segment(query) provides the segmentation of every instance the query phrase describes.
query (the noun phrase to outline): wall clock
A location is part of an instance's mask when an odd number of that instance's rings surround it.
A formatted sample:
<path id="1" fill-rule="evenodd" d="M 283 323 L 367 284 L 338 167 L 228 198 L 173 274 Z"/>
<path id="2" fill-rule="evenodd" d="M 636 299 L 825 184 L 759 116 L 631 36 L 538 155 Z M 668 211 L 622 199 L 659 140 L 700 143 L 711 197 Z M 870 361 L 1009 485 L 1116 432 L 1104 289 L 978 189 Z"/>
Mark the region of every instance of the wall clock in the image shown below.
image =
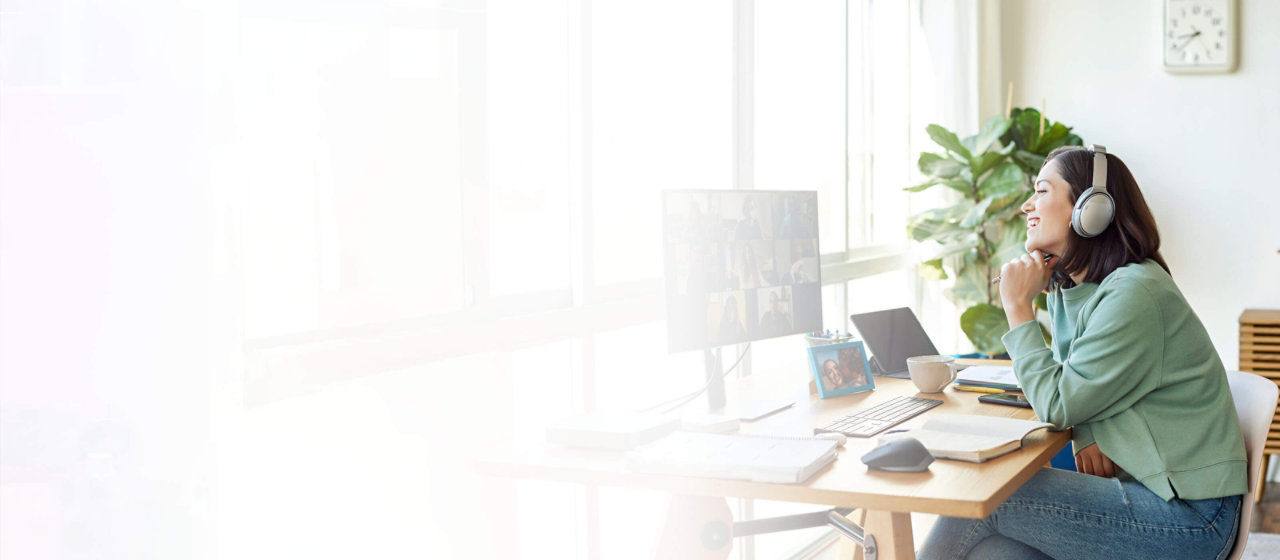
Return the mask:
<path id="1" fill-rule="evenodd" d="M 1162 40 L 1163 66 L 1166 71 L 1180 73 L 1232 72 L 1237 64 L 1238 27 L 1236 23 L 1238 0 L 1164 0 L 1164 11 Z"/>

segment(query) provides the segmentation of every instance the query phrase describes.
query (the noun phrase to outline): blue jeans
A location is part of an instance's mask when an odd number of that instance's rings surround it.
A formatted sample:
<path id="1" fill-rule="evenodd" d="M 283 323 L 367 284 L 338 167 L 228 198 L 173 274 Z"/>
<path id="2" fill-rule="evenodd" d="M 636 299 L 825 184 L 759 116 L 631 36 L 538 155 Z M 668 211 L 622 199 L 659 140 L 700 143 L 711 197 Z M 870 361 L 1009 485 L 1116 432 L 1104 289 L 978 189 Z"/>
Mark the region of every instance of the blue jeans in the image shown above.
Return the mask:
<path id="1" fill-rule="evenodd" d="M 918 556 L 920 560 L 957 559 L 1003 560 L 1008 559 L 1170 559 L 1223 559 L 1230 553 L 1237 529 L 1242 496 L 1197 500 L 1164 500 L 1139 483 L 1052 469 L 1043 469 L 985 519 L 939 518 Z"/>

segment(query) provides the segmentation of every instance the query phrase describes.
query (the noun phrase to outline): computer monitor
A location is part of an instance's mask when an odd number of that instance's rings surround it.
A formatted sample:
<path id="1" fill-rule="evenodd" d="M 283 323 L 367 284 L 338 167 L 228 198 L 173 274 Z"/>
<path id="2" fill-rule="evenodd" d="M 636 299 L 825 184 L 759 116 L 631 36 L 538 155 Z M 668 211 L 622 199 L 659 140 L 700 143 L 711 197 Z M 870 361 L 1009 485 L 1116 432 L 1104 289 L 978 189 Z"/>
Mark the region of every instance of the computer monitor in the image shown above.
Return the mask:
<path id="1" fill-rule="evenodd" d="M 673 352 L 710 349 L 774 337 L 822 330 L 817 207 L 817 193 L 812 191 L 697 190 L 667 190 L 663 196 L 664 247 L 669 350 Z M 711 357 L 708 353 L 708 375 L 712 375 Z"/>

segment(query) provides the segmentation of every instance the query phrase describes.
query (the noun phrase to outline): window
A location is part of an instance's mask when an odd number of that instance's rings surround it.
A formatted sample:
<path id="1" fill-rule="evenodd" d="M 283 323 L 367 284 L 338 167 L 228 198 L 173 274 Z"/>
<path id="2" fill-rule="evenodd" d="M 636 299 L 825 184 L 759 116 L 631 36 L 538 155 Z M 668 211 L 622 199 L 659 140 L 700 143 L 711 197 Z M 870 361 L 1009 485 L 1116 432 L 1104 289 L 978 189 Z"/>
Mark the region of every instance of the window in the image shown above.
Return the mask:
<path id="1" fill-rule="evenodd" d="M 667 354 L 662 304 L 661 190 L 686 188 L 818 191 L 824 314 L 828 328 L 848 330 L 847 315 L 874 303 L 910 304 L 918 298 L 904 228 L 914 164 L 913 135 L 932 109 L 911 87 L 919 44 L 916 1 L 862 0 L 680 2 L 486 0 L 430 4 L 399 2 L 377 8 L 333 7 L 327 17 L 290 18 L 250 10 L 240 16 L 241 73 L 235 96 L 246 164 L 242 235 L 246 335 L 250 343 L 249 369 L 268 386 L 326 384 L 348 377 L 476 352 L 512 355 L 513 410 L 533 423 L 591 408 L 638 409 L 697 390 L 704 379 L 698 353 Z M 554 484 L 521 484 L 520 500 L 552 500 L 557 511 L 615 519 L 636 508 L 652 508 L 652 495 L 631 492 L 585 493 Z M 568 540 L 553 542 L 541 531 L 539 543 L 558 550 L 617 552 L 600 541 L 620 528 L 610 522 L 543 522 Z M 801 339 L 792 337 L 754 344 L 750 370 L 796 369 L 807 382 Z M 794 536 L 763 535 L 739 549 L 774 552 L 798 546 Z M 515 441 L 537 440 L 536 424 L 517 429 Z M 790 506 L 761 504 L 757 512 L 791 512 Z"/>
<path id="2" fill-rule="evenodd" d="M 590 171 L 586 177 L 592 203 L 594 281 L 600 285 L 662 277 L 660 206 L 662 189 L 732 189 L 731 133 L 732 127 L 732 4 L 725 2 L 695 2 L 664 0 L 640 3 L 620 0 L 590 2 L 588 65 L 590 101 L 581 108 L 590 123 L 587 127 Z"/>
<path id="3" fill-rule="evenodd" d="M 284 18 L 268 5 L 249 10 L 240 21 L 235 107 L 240 140 L 244 288 L 246 337 L 253 339 L 396 321 L 462 310 L 463 302 L 464 225 L 461 210 L 463 206 L 464 145 L 458 130 L 467 85 L 459 63 L 461 34 L 455 29 L 370 22 L 367 12 L 349 7 L 355 17 Z"/>
<path id="4" fill-rule="evenodd" d="M 489 291 L 494 297 L 551 290 L 568 290 L 571 284 L 570 217 L 570 170 L 567 159 L 570 139 L 570 69 L 567 3 L 525 2 L 517 0 L 487 1 L 485 69 L 485 100 L 488 184 Z"/>

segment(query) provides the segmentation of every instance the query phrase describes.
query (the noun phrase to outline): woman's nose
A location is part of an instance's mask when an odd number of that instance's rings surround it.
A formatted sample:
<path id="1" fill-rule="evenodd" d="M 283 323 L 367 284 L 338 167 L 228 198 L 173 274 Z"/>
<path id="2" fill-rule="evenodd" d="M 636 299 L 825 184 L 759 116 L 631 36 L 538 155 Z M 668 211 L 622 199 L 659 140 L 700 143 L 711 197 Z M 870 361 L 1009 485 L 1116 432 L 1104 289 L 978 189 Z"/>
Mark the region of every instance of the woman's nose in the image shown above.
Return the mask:
<path id="1" fill-rule="evenodd" d="M 1028 199 L 1019 209 L 1024 213 L 1029 213 L 1033 208 L 1032 203 L 1034 199 L 1034 195 Z"/>

